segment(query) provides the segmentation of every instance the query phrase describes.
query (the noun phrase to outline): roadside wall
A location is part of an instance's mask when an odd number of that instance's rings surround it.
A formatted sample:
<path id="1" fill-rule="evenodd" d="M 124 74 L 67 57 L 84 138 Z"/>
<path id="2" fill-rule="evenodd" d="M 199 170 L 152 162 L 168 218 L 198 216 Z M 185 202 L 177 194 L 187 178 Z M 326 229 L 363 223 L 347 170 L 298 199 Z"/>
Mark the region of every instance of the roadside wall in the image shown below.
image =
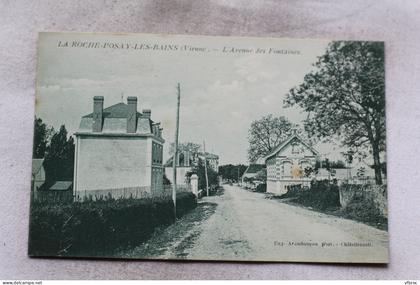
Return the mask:
<path id="1" fill-rule="evenodd" d="M 386 185 L 373 185 L 369 184 L 363 185 L 358 185 L 351 184 L 340 186 L 339 190 L 340 198 L 340 204 L 344 209 L 350 203 L 357 200 L 370 205 L 366 206 L 373 206 L 379 210 L 380 214 L 386 217 L 387 215 L 387 196 Z"/>

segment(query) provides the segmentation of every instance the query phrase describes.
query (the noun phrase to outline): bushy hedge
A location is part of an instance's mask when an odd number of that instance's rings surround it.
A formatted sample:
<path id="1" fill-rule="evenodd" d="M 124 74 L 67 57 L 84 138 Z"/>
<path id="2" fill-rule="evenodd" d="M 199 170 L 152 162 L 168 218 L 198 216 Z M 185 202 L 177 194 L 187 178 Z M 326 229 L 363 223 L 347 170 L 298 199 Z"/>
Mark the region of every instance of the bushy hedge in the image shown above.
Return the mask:
<path id="1" fill-rule="evenodd" d="M 325 210 L 329 208 L 335 208 L 340 207 L 339 189 L 337 185 L 331 184 L 327 181 L 313 181 L 309 189 L 304 189 L 299 185 L 295 185 L 289 186 L 287 193 L 281 196 L 281 198 L 296 198 L 292 201 L 300 204 L 320 210 Z"/>
<path id="2" fill-rule="evenodd" d="M 255 192 L 258 192 L 265 193 L 267 189 L 267 185 L 264 183 L 265 184 L 260 184 L 256 187 Z"/>
<path id="3" fill-rule="evenodd" d="M 340 211 L 339 214 L 345 217 L 361 221 L 382 229 L 387 229 L 387 202 L 386 185 L 369 185 L 371 184 L 358 185 L 346 184 L 341 186 L 341 193 L 346 201 L 343 207 Z"/>
<path id="4" fill-rule="evenodd" d="M 173 222 L 173 204 L 171 199 L 110 199 L 108 200 L 77 202 L 69 204 L 58 204 L 38 203 L 34 202 L 31 206 L 29 246 L 29 255 L 38 256 L 53 256 L 57 255 L 70 256 L 112 256 L 112 252 L 122 248 L 139 245 L 150 237 L 157 226 L 168 225 Z M 191 193 L 178 193 L 177 198 L 177 217 L 181 216 L 196 206 L 196 197 Z"/>
<path id="5" fill-rule="evenodd" d="M 317 181 L 312 183 L 310 189 L 303 192 L 304 194 L 300 195 L 300 197 L 296 200 L 305 206 L 309 206 L 321 210 L 325 210 L 331 208 L 335 208 L 340 207 L 339 189 L 338 185 L 334 184 L 329 184 L 328 181 Z"/>
<path id="6" fill-rule="evenodd" d="M 387 217 L 382 214 L 379 209 L 375 205 L 373 200 L 369 197 L 355 196 L 353 200 L 343 209 L 339 212 L 342 216 L 349 218 L 368 223 L 377 227 L 381 229 L 387 229 L 388 222 Z"/>
<path id="7" fill-rule="evenodd" d="M 304 194 L 304 190 L 300 184 L 295 184 L 297 185 L 290 185 L 286 186 L 287 192 L 284 194 L 279 197 L 281 198 L 295 198 L 299 196 Z"/>

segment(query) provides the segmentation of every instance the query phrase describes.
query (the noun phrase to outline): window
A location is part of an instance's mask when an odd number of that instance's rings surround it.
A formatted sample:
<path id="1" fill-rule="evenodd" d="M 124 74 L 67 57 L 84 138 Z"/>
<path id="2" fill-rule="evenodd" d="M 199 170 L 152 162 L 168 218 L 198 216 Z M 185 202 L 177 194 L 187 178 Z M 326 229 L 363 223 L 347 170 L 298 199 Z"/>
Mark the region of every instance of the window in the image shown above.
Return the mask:
<path id="1" fill-rule="evenodd" d="M 284 161 L 282 164 L 282 175 L 286 177 L 291 177 L 292 175 L 292 163 L 289 161 Z"/>
<path id="2" fill-rule="evenodd" d="M 299 152 L 299 143 L 295 141 L 295 142 L 292 143 L 292 154 L 299 154 L 300 150 Z"/>
<path id="3" fill-rule="evenodd" d="M 153 163 L 158 163 L 157 150 L 157 144 L 153 142 L 152 145 L 152 159 Z"/>
<path id="4" fill-rule="evenodd" d="M 184 155 L 185 154 L 181 153 L 179 155 L 179 165 L 177 166 L 184 166 L 185 165 L 185 161 L 183 160 L 185 160 Z"/>
<path id="5" fill-rule="evenodd" d="M 161 164 L 163 160 L 163 146 L 154 142 L 153 141 L 152 148 L 152 159 L 154 163 L 158 163 Z"/>

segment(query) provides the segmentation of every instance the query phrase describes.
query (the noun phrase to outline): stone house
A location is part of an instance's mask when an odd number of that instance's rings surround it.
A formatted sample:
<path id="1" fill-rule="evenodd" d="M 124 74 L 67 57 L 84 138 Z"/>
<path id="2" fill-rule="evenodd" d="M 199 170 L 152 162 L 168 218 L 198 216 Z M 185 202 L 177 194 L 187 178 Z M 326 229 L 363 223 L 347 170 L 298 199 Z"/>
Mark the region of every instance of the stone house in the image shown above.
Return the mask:
<path id="1" fill-rule="evenodd" d="M 189 182 L 186 175 L 193 170 L 193 167 L 197 165 L 200 158 L 203 162 L 205 158 L 208 163 L 209 168 L 210 168 L 217 172 L 218 168 L 219 157 L 215 154 L 207 152 L 206 153 L 202 152 L 181 151 L 178 156 L 176 164 L 177 166 L 177 184 L 188 184 Z M 166 162 L 164 165 L 165 169 L 165 174 L 168 179 L 172 182 L 173 178 L 173 154 Z"/>
<path id="2" fill-rule="evenodd" d="M 81 118 L 79 129 L 75 134 L 76 139 L 75 150 L 74 179 L 73 184 L 76 197 L 82 197 L 88 195 L 94 195 L 108 191 L 110 193 L 117 193 L 117 190 L 134 188 L 149 192 L 163 191 L 163 170 L 162 159 L 164 139 L 162 137 L 162 130 L 159 123 L 155 123 L 151 118 L 151 109 L 143 109 L 141 113 L 137 111 L 137 97 L 127 97 L 127 104 L 119 103 L 104 109 L 104 98 L 96 95 L 93 99 L 93 112 Z"/>
<path id="3" fill-rule="evenodd" d="M 194 155 L 189 151 L 183 151 L 178 154 L 176 165 L 177 177 L 177 185 L 184 185 L 188 184 L 187 174 L 191 172 L 195 163 L 194 159 Z M 173 154 L 166 162 L 164 165 L 165 171 L 165 175 L 169 181 L 173 184 L 173 156 L 174 158 Z"/>
<path id="4" fill-rule="evenodd" d="M 267 191 L 279 195 L 283 194 L 287 192 L 286 186 L 296 184 L 309 185 L 311 178 L 305 176 L 305 168 L 310 167 L 314 169 L 316 160 L 319 155 L 317 151 L 300 137 L 295 133 L 281 143 L 268 154 L 264 158 L 267 170 Z"/>
<path id="5" fill-rule="evenodd" d="M 327 169 L 323 168 L 318 169 L 315 178 L 317 180 L 337 180 L 337 183 L 340 185 L 346 182 L 353 184 L 358 184 L 375 183 L 375 174 L 374 169 L 365 162 L 363 160 L 359 160 L 352 163 L 345 168 L 333 168 L 328 171 Z"/>

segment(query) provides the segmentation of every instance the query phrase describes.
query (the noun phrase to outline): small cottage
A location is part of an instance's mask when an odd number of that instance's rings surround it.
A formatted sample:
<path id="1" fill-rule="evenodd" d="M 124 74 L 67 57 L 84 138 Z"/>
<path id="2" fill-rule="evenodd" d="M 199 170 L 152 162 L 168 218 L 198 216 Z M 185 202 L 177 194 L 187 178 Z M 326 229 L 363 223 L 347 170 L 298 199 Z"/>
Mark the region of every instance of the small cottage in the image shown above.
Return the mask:
<path id="1" fill-rule="evenodd" d="M 188 184 L 188 178 L 185 176 L 194 169 L 192 168 L 197 165 L 199 160 L 203 161 L 206 160 L 208 164 L 209 168 L 217 172 L 218 168 L 219 156 L 215 154 L 207 152 L 206 153 L 202 152 L 180 151 L 178 155 L 176 163 L 177 169 L 177 184 Z M 173 154 L 166 162 L 164 165 L 165 169 L 165 174 L 171 183 L 173 183 Z"/>
<path id="2" fill-rule="evenodd" d="M 294 132 L 291 136 L 281 143 L 268 154 L 264 158 L 267 171 L 267 191 L 279 195 L 283 194 L 287 192 L 286 186 L 296 184 L 309 185 L 311 179 L 305 170 L 306 169 L 314 169 L 317 156 L 320 155 L 312 146 L 306 142 Z"/>
<path id="3" fill-rule="evenodd" d="M 194 164 L 194 156 L 192 152 L 188 151 L 182 151 L 178 154 L 176 164 L 177 185 L 183 185 L 188 184 L 187 174 L 192 171 L 192 168 Z M 173 184 L 173 157 L 175 156 L 171 156 L 166 162 L 164 165 L 165 171 L 165 175 L 169 181 Z"/>

